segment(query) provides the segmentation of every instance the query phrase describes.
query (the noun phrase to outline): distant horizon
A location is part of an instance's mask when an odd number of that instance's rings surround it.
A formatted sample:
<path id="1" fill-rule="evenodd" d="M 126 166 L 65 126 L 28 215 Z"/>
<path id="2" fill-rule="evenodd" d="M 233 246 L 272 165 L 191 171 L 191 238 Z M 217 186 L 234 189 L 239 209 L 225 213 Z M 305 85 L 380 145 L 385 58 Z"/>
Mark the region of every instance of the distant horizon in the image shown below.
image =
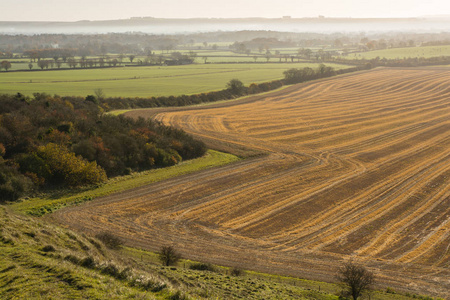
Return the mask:
<path id="1" fill-rule="evenodd" d="M 428 0 L 425 4 L 424 0 L 379 0 L 375 2 L 367 0 L 342 0 L 338 2 L 331 0 L 286 0 L 281 4 L 274 3 L 270 0 L 196 0 L 189 1 L 175 0 L 158 1 L 154 0 L 129 0 L 125 2 L 121 0 L 60 0 L 56 1 L 42 0 L 5 0 L 2 4 L 3 13 L 0 22 L 67 22 L 119 20 L 148 17 L 159 19 L 224 19 L 265 18 L 272 19 L 290 15 L 293 19 L 306 18 L 316 18 L 321 15 L 327 18 L 383 19 L 399 18 L 397 19 L 436 17 L 450 17 L 449 13 L 443 16 L 442 12 L 450 12 L 450 2 L 442 0 Z"/>
<path id="2" fill-rule="evenodd" d="M 317 15 L 319 16 L 305 17 L 282 16 L 278 17 L 260 17 L 256 16 L 242 17 L 172 17 L 174 18 L 168 17 L 140 16 L 135 16 L 126 18 L 110 19 L 83 19 L 70 21 L 66 20 L 20 20 L 8 21 L 0 20 L 0 23 L 5 22 L 34 22 L 38 23 L 42 22 L 53 23 L 67 23 L 90 22 L 114 21 L 131 20 L 147 19 L 170 20 L 195 20 L 193 19 L 202 20 L 230 20 L 237 19 L 235 20 L 252 19 L 266 19 L 270 20 L 285 19 L 290 19 L 294 20 L 301 19 L 339 19 L 372 20 L 381 19 L 379 20 L 388 19 L 400 19 L 398 20 L 407 19 L 450 19 L 450 15 L 434 15 L 403 17 L 337 17 L 327 16 Z"/>

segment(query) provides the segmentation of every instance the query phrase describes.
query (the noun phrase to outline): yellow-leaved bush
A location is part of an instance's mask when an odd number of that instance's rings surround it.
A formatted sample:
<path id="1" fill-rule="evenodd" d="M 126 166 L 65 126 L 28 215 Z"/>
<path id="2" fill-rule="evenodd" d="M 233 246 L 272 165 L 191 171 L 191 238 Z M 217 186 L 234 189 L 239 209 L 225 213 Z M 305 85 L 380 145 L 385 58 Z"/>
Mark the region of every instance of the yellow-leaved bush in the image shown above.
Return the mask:
<path id="1" fill-rule="evenodd" d="M 105 171 L 100 167 L 99 167 L 95 161 L 89 162 L 80 156 L 76 156 L 74 153 L 69 151 L 66 147 L 52 143 L 46 145 L 38 148 L 38 155 L 45 161 L 52 173 L 52 178 L 56 181 L 61 181 L 70 186 L 77 186 L 89 184 L 95 184 L 103 182 L 107 179 Z"/>

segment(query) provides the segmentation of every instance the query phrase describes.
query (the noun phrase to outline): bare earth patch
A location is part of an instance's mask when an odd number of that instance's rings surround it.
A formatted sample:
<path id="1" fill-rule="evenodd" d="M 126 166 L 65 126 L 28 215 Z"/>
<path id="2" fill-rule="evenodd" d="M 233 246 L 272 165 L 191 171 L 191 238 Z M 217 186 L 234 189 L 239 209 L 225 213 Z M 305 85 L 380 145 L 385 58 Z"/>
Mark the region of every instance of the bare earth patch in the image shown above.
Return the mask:
<path id="1" fill-rule="evenodd" d="M 437 68 L 379 69 L 296 85 L 270 94 L 207 106 L 154 111 L 146 110 L 128 112 L 132 116 L 151 116 L 169 125 L 180 127 L 214 147 L 254 157 L 226 166 L 168 180 L 93 201 L 84 205 L 60 210 L 51 217 L 73 228 L 96 233 L 108 229 L 133 246 L 156 250 L 162 245 L 172 244 L 186 257 L 212 263 L 328 281 L 333 281 L 338 266 L 348 259 L 362 262 L 376 273 L 379 285 L 400 290 L 450 297 L 450 70 Z M 254 156 L 255 153 L 267 153 L 262 156 Z"/>

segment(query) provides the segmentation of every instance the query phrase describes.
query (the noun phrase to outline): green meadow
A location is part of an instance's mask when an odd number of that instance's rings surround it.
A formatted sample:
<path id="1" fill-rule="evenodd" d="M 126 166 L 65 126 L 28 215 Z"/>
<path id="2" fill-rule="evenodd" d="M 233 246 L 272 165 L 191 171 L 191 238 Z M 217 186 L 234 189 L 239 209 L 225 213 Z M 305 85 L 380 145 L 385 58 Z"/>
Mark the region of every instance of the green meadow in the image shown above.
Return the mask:
<path id="1" fill-rule="evenodd" d="M 224 89 L 229 80 L 235 78 L 240 80 L 246 85 L 253 83 L 259 83 L 283 78 L 283 71 L 292 68 L 302 68 L 306 67 L 317 68 L 318 64 L 304 63 L 262 63 L 262 58 L 258 58 L 261 63 L 225 64 L 195 64 L 183 66 L 158 66 L 124 67 L 97 69 L 54 70 L 27 72 L 0 72 L 0 93 L 14 94 L 18 92 L 29 96 L 36 92 L 68 96 L 85 96 L 94 93 L 95 89 L 101 88 L 107 97 L 117 96 L 128 97 L 175 96 L 185 94 L 194 94 Z M 334 64 L 326 64 L 336 69 L 341 69 L 348 66 Z"/>
<path id="2" fill-rule="evenodd" d="M 397 48 L 378 50 L 366 52 L 361 52 L 347 55 L 347 58 L 352 59 L 373 59 L 377 57 L 382 58 L 391 59 L 417 57 L 422 57 L 426 58 L 444 56 L 450 56 L 450 44 L 445 46 L 433 46 L 417 47 Z"/>

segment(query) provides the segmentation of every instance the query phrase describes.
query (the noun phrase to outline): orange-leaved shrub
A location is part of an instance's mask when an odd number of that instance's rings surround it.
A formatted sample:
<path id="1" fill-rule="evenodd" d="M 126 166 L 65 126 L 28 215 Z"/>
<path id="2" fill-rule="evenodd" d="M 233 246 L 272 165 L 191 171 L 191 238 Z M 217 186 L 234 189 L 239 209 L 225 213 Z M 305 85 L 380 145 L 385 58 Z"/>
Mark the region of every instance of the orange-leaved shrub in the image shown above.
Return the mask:
<path id="1" fill-rule="evenodd" d="M 37 153 L 40 158 L 48 165 L 51 172 L 51 179 L 57 182 L 61 180 L 66 184 L 70 186 L 78 186 L 86 184 L 94 184 L 104 182 L 107 178 L 105 171 L 100 167 L 99 167 L 95 161 L 91 162 L 84 159 L 80 156 L 76 156 L 74 153 L 69 151 L 66 147 L 54 143 L 50 143 L 39 147 Z"/>

